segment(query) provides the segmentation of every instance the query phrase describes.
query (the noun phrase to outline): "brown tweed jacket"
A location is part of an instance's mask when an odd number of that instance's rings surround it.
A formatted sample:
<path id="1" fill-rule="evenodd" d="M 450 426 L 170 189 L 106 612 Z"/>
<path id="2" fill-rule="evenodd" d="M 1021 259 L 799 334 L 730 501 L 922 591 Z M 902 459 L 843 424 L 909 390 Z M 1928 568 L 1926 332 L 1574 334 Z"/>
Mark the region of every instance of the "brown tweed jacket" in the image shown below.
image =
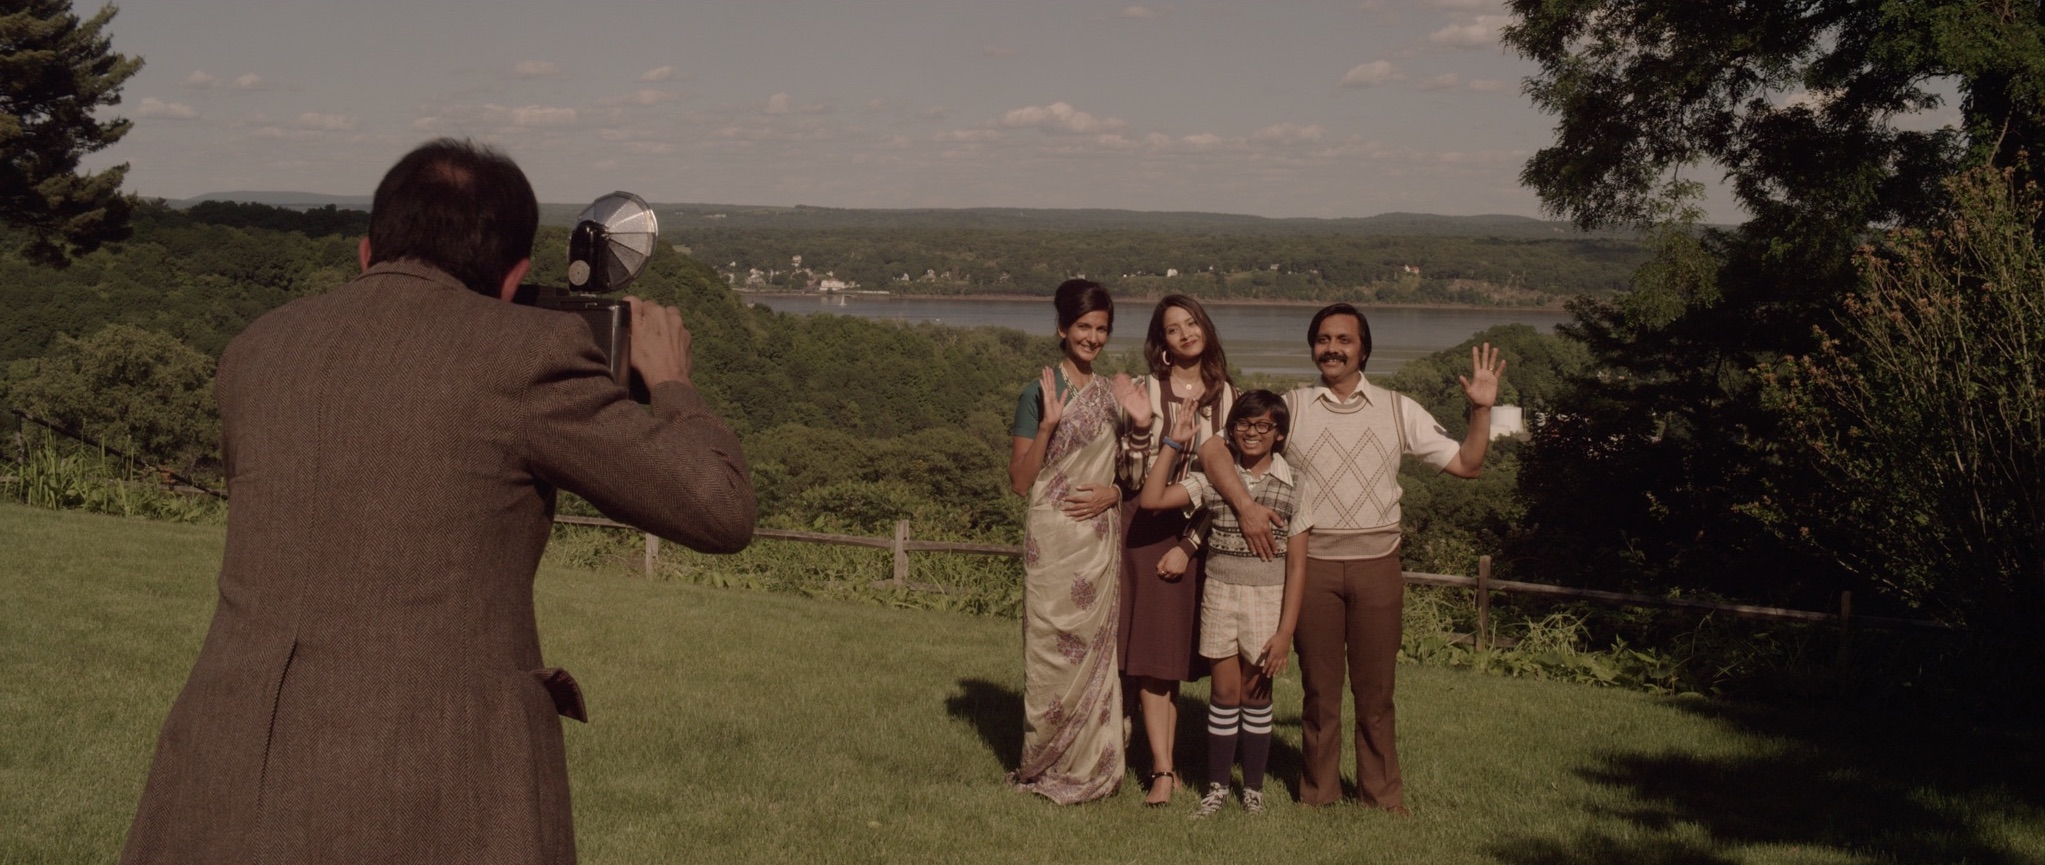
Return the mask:
<path id="1" fill-rule="evenodd" d="M 123 863 L 567 863 L 575 859 L 560 712 L 579 712 L 579 698 L 558 675 L 549 689 L 534 620 L 532 582 L 549 533 L 555 488 L 575 491 L 613 517 L 698 549 L 734 552 L 750 541 L 756 506 L 738 440 L 687 384 L 655 388 L 650 414 L 624 398 L 580 318 L 483 298 L 434 268 L 406 262 L 380 265 L 334 292 L 293 302 L 259 319 L 228 347 L 216 377 L 231 504 L 217 610 L 196 665 L 166 719 Z"/>

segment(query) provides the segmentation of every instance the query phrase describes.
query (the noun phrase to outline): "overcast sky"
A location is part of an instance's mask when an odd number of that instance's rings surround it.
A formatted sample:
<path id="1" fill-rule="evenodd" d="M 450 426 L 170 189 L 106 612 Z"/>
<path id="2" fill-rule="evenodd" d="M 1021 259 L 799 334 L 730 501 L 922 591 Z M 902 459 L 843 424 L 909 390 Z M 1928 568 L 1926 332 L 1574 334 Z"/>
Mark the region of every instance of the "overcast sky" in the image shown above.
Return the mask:
<path id="1" fill-rule="evenodd" d="M 1515 181 L 1522 163 L 1550 138 L 1552 120 L 1531 109 L 1519 87 L 1533 67 L 1500 47 L 1498 0 L 1066 2 L 1062 0 L 696 0 L 692 2 L 452 2 L 448 0 L 130 0 L 111 23 L 115 50 L 145 59 L 117 112 L 136 121 L 131 134 L 91 164 L 131 163 L 130 190 L 169 199 L 237 189 L 366 194 L 402 152 L 432 135 L 470 136 L 502 147 L 523 165 L 544 202 L 578 202 L 621 188 L 652 200 L 855 207 L 1091 207 L 1329 217 L 1401 212 L 1540 215 L 1537 199 Z"/>

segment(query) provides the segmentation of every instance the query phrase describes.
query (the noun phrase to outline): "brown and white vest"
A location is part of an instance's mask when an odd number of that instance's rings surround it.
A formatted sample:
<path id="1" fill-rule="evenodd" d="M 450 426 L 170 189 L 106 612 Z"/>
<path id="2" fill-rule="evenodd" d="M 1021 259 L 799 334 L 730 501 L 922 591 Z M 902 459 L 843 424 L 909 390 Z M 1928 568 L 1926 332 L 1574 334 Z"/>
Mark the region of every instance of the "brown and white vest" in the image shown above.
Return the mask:
<path id="1" fill-rule="evenodd" d="M 1365 381 L 1358 385 L 1367 398 L 1340 406 L 1316 397 L 1317 386 L 1297 388 L 1284 397 L 1292 418 L 1284 450 L 1295 471 L 1305 474 L 1308 499 L 1304 504 L 1315 520 L 1308 541 L 1310 558 L 1339 560 L 1377 558 L 1397 552 L 1400 535 L 1402 489 L 1397 477 L 1405 447 L 1405 397 Z"/>

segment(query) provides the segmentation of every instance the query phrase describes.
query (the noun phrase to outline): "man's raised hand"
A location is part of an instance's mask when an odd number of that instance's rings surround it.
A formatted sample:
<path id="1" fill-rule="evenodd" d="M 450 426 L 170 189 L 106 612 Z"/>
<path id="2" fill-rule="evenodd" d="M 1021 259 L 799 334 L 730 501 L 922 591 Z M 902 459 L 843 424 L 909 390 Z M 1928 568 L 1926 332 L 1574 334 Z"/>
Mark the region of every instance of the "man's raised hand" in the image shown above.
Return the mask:
<path id="1" fill-rule="evenodd" d="M 1459 376 L 1459 380 L 1470 403 L 1474 406 L 1487 408 L 1496 404 L 1506 366 L 1497 349 L 1488 342 L 1478 346 L 1472 346 L 1471 353 L 1473 370 L 1470 377 Z"/>

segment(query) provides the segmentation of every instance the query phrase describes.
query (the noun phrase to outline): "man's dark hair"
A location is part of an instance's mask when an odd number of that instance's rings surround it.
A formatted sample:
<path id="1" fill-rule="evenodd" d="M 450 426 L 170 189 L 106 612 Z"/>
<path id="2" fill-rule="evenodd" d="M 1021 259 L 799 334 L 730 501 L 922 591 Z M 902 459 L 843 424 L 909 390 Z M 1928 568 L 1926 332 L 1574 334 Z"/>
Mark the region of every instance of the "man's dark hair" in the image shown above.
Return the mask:
<path id="1" fill-rule="evenodd" d="M 1245 392 L 1237 397 L 1225 421 L 1224 430 L 1228 431 L 1225 441 L 1233 452 L 1235 445 L 1232 432 L 1236 421 L 1269 413 L 1278 433 L 1283 434 L 1289 430 L 1289 411 L 1282 396 L 1268 390 L 1259 389 Z M 1273 445 L 1273 453 L 1283 453 L 1284 439 L 1276 439 Z"/>
<path id="2" fill-rule="evenodd" d="M 536 196 L 521 169 L 499 150 L 469 141 L 440 138 L 415 148 L 388 171 L 374 194 L 369 229 L 372 264 L 411 258 L 441 269 L 475 291 L 495 298 L 505 277 L 518 262 L 531 256 L 538 218 Z"/>
<path id="3" fill-rule="evenodd" d="M 1094 311 L 1107 311 L 1111 331 L 1114 312 L 1112 298 L 1104 287 L 1093 281 L 1082 279 L 1070 279 L 1059 285 L 1053 298 L 1059 330 L 1068 329 L 1082 317 Z"/>
<path id="4" fill-rule="evenodd" d="M 1372 352 L 1372 338 L 1370 325 L 1365 315 L 1352 305 L 1345 302 L 1338 302 L 1324 307 L 1315 313 L 1310 323 L 1308 334 L 1308 343 L 1310 347 L 1316 342 L 1322 322 L 1327 318 L 1334 315 L 1350 315 L 1358 321 L 1361 354 L 1366 361 Z"/>

